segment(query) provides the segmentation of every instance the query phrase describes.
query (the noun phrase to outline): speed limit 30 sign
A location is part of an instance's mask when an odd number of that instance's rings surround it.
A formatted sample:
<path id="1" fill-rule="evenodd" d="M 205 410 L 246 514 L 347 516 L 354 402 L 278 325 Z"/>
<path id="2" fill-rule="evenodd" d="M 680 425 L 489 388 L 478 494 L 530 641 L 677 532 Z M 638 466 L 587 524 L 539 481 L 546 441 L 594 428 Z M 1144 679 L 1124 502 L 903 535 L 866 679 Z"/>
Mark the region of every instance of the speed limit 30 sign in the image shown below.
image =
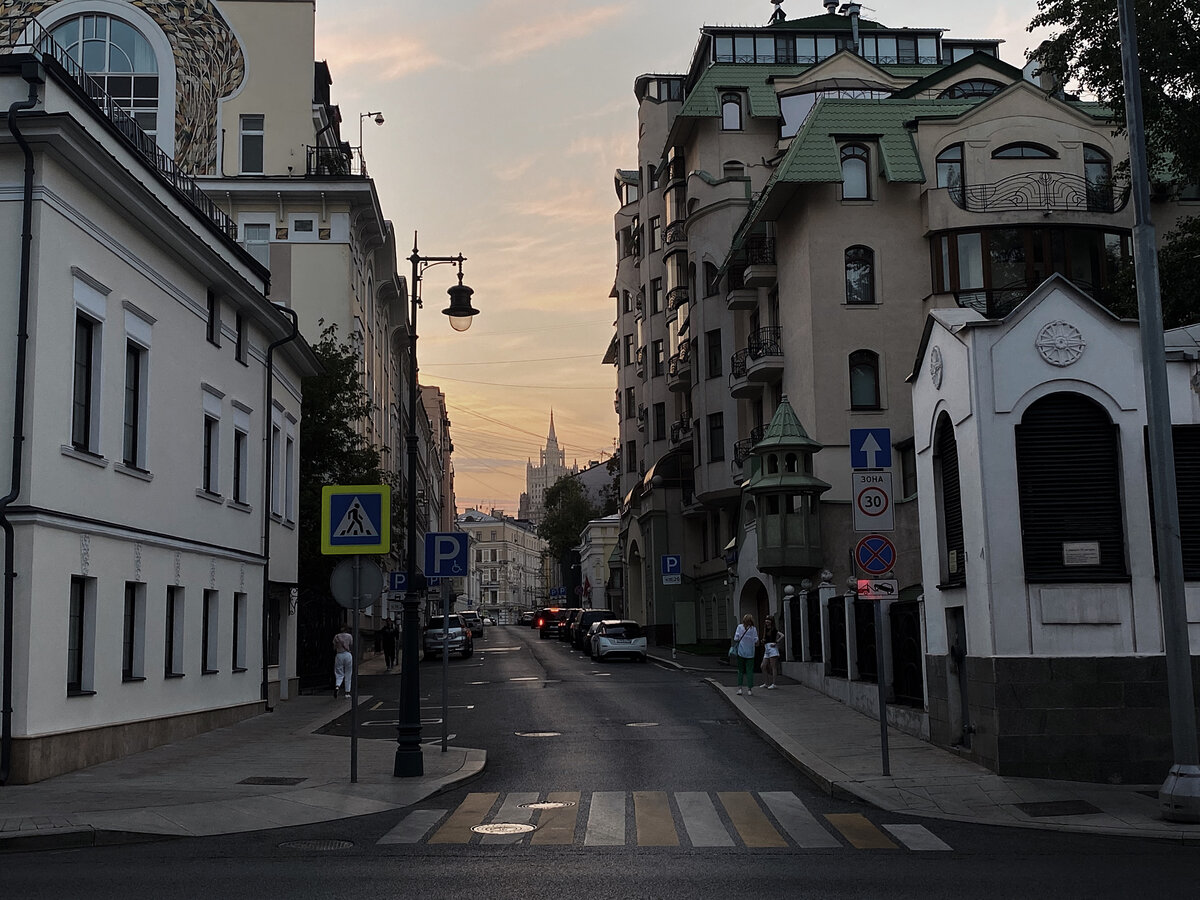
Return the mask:
<path id="1" fill-rule="evenodd" d="M 892 477 L 890 472 L 855 472 L 852 476 L 854 530 L 862 532 L 889 532 L 894 530 L 894 512 L 892 502 Z"/>

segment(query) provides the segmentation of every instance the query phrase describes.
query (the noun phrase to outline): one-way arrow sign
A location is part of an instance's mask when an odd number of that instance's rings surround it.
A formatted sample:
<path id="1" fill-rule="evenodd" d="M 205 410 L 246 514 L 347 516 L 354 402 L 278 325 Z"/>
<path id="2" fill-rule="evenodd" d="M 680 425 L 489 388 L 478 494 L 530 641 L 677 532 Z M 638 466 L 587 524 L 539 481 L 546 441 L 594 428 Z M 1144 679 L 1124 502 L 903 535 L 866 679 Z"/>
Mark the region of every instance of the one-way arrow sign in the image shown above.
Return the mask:
<path id="1" fill-rule="evenodd" d="M 872 429 L 850 429 L 850 449 L 851 469 L 870 469 L 891 468 L 892 462 L 890 428 L 874 428 Z"/>

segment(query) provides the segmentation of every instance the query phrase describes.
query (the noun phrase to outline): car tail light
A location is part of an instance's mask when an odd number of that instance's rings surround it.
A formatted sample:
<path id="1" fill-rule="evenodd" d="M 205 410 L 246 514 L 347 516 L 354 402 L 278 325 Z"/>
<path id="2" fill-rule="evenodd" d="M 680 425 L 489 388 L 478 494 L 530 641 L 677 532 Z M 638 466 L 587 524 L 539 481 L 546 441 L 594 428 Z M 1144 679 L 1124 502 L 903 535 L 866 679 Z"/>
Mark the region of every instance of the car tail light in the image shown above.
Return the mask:
<path id="1" fill-rule="evenodd" d="M 545 624 L 545 620 L 542 618 L 537 619 L 537 624 L 539 628 L 543 626 Z"/>

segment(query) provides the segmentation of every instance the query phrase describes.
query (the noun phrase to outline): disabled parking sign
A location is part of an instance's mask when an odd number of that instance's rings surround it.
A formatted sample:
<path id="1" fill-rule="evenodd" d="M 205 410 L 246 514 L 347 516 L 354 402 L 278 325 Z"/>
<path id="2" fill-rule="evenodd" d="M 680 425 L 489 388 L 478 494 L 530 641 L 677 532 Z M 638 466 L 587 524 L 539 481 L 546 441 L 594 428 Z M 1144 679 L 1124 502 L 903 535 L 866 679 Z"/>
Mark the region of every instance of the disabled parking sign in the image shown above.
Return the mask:
<path id="1" fill-rule="evenodd" d="M 460 577 L 467 575 L 468 567 L 468 534 L 461 532 L 448 532 L 444 533 L 427 533 L 425 540 L 425 574 L 431 578 Z"/>

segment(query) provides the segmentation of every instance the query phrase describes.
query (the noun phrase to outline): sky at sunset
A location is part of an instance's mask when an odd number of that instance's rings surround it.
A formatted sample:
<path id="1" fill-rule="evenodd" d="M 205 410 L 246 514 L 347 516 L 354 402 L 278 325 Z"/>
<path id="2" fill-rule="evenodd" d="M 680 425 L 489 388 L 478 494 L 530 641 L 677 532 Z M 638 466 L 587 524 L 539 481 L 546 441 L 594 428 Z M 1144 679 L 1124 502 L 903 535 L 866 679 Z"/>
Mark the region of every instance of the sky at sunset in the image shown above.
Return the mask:
<path id="1" fill-rule="evenodd" d="M 380 127 L 368 118 L 362 126 L 365 159 L 405 257 L 416 229 L 422 255 L 466 255 L 465 279 L 481 312 L 465 335 L 453 332 L 440 312 L 454 278 L 452 267 L 431 267 L 424 277 L 425 306 L 418 319 L 421 382 L 441 386 L 450 407 L 457 506 L 497 507 L 515 515 L 525 483 L 525 463 L 544 446 L 552 409 L 559 443 L 579 466 L 612 454 L 618 425 L 614 409 L 615 371 L 600 362 L 613 333 L 615 168 L 637 168 L 634 78 L 641 73 L 686 73 L 702 24 L 765 25 L 774 7 L 765 0 L 317 0 L 316 57 L 330 63 L 334 101 L 342 107 L 344 140 L 359 143 L 359 113 L 381 111 L 387 121 Z M 876 1 L 862 15 L 890 26 L 942 27 L 955 37 L 1002 37 L 1001 58 L 1019 67 L 1036 40 L 1024 30 L 1036 9 L 1035 0 L 964 3 L 945 0 Z M 782 8 L 792 20 L 824 12 L 820 0 L 786 0 Z"/>

